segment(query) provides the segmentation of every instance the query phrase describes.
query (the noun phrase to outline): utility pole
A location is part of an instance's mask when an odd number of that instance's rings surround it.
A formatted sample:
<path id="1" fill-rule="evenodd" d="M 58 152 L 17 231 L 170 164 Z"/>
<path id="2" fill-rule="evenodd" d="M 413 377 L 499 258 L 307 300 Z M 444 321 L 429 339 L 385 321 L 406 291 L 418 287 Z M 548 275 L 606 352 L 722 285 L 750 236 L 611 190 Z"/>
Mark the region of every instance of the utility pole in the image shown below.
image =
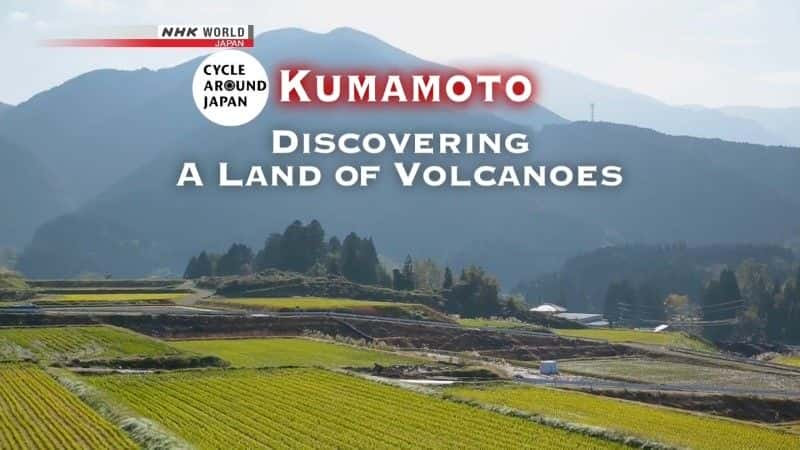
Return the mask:
<path id="1" fill-rule="evenodd" d="M 595 103 L 593 102 L 591 103 L 590 104 L 590 121 L 593 122 L 595 121 Z"/>

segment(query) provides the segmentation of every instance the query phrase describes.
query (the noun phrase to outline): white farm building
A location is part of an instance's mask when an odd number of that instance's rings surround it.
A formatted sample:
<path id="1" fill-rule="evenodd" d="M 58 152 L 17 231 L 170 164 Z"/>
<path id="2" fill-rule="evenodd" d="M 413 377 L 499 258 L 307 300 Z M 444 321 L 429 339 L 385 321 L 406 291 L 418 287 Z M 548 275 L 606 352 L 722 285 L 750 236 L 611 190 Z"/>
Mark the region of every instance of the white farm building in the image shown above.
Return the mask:
<path id="1" fill-rule="evenodd" d="M 567 311 L 567 309 L 559 305 L 554 304 L 550 303 L 543 303 L 537 306 L 530 309 L 531 312 L 548 313 L 550 314 L 563 313 Z"/>

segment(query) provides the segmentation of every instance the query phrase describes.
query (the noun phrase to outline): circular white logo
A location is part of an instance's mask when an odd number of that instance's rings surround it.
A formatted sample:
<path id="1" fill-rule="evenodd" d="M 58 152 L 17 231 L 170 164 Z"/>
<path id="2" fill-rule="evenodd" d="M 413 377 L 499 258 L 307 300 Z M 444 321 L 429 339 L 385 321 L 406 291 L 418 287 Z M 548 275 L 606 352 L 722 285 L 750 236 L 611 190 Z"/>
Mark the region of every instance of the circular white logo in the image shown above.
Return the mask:
<path id="1" fill-rule="evenodd" d="M 199 111 L 212 122 L 225 126 L 238 126 L 248 123 L 260 114 L 267 102 L 269 91 L 269 85 L 265 69 L 258 60 L 249 54 L 238 50 L 227 50 L 214 53 L 205 58 L 195 72 L 192 86 L 194 101 Z"/>

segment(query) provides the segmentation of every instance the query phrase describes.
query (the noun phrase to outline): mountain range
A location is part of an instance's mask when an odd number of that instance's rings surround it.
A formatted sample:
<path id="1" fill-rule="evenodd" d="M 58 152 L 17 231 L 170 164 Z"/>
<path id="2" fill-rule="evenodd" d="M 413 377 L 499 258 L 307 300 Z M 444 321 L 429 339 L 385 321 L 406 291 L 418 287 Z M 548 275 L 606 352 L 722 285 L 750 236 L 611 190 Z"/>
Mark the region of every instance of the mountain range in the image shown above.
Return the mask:
<path id="1" fill-rule="evenodd" d="M 731 106 L 717 109 L 728 115 L 745 118 L 757 122 L 768 131 L 778 136 L 782 136 L 791 146 L 800 147 L 800 127 L 797 125 L 800 120 L 800 107 L 788 108 L 768 108 L 748 106 Z"/>
<path id="2" fill-rule="evenodd" d="M 721 108 L 717 109 L 688 105 L 670 105 L 652 97 L 623 88 L 610 85 L 536 61 L 524 61 L 525 64 L 533 68 L 543 87 L 539 102 L 548 109 L 568 120 L 590 120 L 590 105 L 594 104 L 594 120 L 632 125 L 653 129 L 667 134 L 722 139 L 735 142 L 757 143 L 767 145 L 789 145 L 800 146 L 800 138 L 796 128 L 788 125 L 800 119 L 800 108 L 777 110 L 762 108 Z"/>
<path id="3" fill-rule="evenodd" d="M 561 73 L 538 71 L 549 90 L 541 105 L 525 110 L 450 109 L 446 110 L 343 110 L 336 114 L 318 110 L 288 110 L 269 106 L 253 123 L 236 128 L 215 127 L 196 111 L 189 88 L 198 59 L 171 68 L 133 71 L 101 70 L 90 72 L 42 93 L 8 111 L 0 121 L 0 136 L 46 167 L 18 169 L 23 178 L 8 186 L 19 196 L 17 206 L 41 202 L 21 188 L 38 180 L 27 172 L 42 173 L 55 189 L 43 194 L 56 204 L 41 203 L 53 214 L 37 229 L 20 260 L 19 269 L 33 277 L 75 276 L 85 272 L 111 273 L 115 276 L 139 276 L 155 273 L 180 273 L 189 256 L 203 249 L 218 251 L 236 241 L 260 247 L 268 233 L 281 230 L 292 220 L 318 218 L 329 232 L 340 235 L 352 231 L 374 237 L 379 250 L 397 261 L 407 254 L 435 257 L 456 267 L 477 263 L 497 274 L 506 285 L 556 267 L 572 254 L 615 243 L 685 241 L 695 243 L 738 241 L 781 243 L 798 235 L 800 222 L 799 176 L 800 152 L 795 148 L 727 142 L 717 138 L 741 124 L 733 140 L 768 140 L 772 134 L 751 118 L 730 122 L 727 111 L 681 119 L 672 107 L 612 89 L 597 102 L 600 122 L 571 122 L 589 107 L 577 91 L 582 80 L 549 82 Z M 403 188 L 388 174 L 370 189 L 350 190 L 327 183 L 312 190 L 271 188 L 246 190 L 175 188 L 181 161 L 197 161 L 201 169 L 214 170 L 218 161 L 228 161 L 233 168 L 262 164 L 312 163 L 323 167 L 373 160 L 370 156 L 349 157 L 275 156 L 270 153 L 270 129 L 287 128 L 302 131 L 377 131 L 524 132 L 533 142 L 532 154 L 522 157 L 449 159 L 435 155 L 424 164 L 457 164 L 467 170 L 478 164 L 618 164 L 624 168 L 625 183 L 618 190 L 528 188 L 515 190 Z M 322 34 L 285 28 L 260 35 L 251 53 L 269 69 L 285 60 L 313 61 L 318 65 L 413 69 L 438 67 L 362 32 L 345 28 Z M 682 121 L 707 139 L 668 134 L 696 134 L 666 128 Z M 387 170 L 394 155 L 383 155 L 377 161 Z M 644 121 L 634 126 L 614 123 L 637 117 Z M 18 235 L 11 244 L 22 245 L 28 238 Z M 623 94 L 633 97 L 627 113 Z M 561 93 L 565 101 L 545 101 Z"/>
<path id="4" fill-rule="evenodd" d="M 49 169 L 31 152 L 27 149 L 0 138 L 0 205 L 0 209 L 3 213 L 3 218 L 0 222 L 0 249 L 13 247 L 20 242 L 26 242 L 30 240 L 35 229 L 45 221 L 67 211 L 66 206 L 62 201 Z"/>

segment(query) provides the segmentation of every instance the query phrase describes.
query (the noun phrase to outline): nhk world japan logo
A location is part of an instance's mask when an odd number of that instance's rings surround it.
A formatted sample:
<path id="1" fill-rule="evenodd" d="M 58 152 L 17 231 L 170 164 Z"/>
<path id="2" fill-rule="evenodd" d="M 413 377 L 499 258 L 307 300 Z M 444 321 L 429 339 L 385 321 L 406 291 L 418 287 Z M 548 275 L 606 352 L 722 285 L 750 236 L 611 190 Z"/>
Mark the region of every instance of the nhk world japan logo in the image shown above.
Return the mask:
<path id="1" fill-rule="evenodd" d="M 142 26 L 114 27 L 94 30 L 90 29 L 80 31 L 74 36 L 63 38 L 48 39 L 42 42 L 45 46 L 66 47 L 133 47 L 174 48 L 178 47 L 187 48 L 250 48 L 254 46 L 254 25 L 146 25 Z"/>

